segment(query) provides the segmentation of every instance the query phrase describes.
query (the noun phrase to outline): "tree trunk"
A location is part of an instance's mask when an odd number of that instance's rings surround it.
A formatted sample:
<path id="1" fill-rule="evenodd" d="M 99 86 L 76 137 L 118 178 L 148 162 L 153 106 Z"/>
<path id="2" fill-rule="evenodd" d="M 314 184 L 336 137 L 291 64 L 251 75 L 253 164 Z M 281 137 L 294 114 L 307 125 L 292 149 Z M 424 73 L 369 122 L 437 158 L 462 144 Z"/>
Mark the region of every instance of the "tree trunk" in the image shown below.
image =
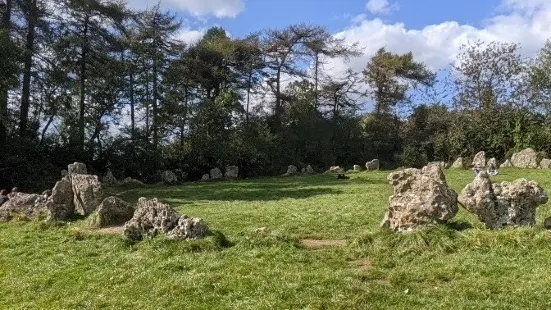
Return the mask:
<path id="1" fill-rule="evenodd" d="M 130 108 L 131 116 L 130 114 L 131 120 L 131 137 L 132 141 L 135 141 L 136 136 L 135 129 L 135 108 L 134 87 L 134 77 L 133 72 L 130 72 L 130 82 L 129 89 L 130 95 L 129 93 L 130 99 Z"/>
<path id="2" fill-rule="evenodd" d="M 314 76 L 315 82 L 314 97 L 314 106 L 316 110 L 318 107 L 318 75 L 319 59 L 319 55 L 320 54 L 316 53 L 315 58 L 315 69 Z"/>
<path id="3" fill-rule="evenodd" d="M 35 30 L 37 19 L 37 0 L 27 0 L 27 4 L 28 6 L 26 15 L 28 26 L 26 41 L 26 45 L 24 57 L 24 70 L 22 90 L 22 95 L 20 112 L 19 133 L 20 139 L 27 135 L 28 116 L 30 104 L 30 88 L 32 67 L 34 52 Z"/>
<path id="4" fill-rule="evenodd" d="M 249 73 L 248 78 L 247 96 L 246 111 L 246 122 L 248 125 L 249 121 L 249 114 L 250 100 L 250 96 L 252 84 L 252 73 L 253 75 L 252 68 L 252 64 L 251 64 Z"/>
<path id="5" fill-rule="evenodd" d="M 87 39 L 89 23 L 89 16 L 86 16 L 84 22 L 83 38 L 83 42 L 81 54 L 80 75 L 80 90 L 79 113 L 79 138 L 78 143 L 80 152 L 82 156 L 84 155 L 85 133 L 85 107 L 86 85 L 86 70 L 87 52 L 88 44 Z"/>
<path id="6" fill-rule="evenodd" d="M 158 67 L 157 59 L 153 59 L 153 81 L 152 90 L 153 94 L 152 109 L 152 122 L 153 138 L 152 136 L 153 144 L 153 148 L 156 153 L 158 143 L 158 113 L 157 109 L 158 91 L 157 89 L 158 85 L 158 70 L 157 65 Z"/>
<path id="7" fill-rule="evenodd" d="M 5 163 L 5 156 L 7 148 L 8 125 L 7 122 L 8 113 L 7 109 L 8 99 L 8 88 L 7 83 L 3 83 L 5 84 L 0 84 L 0 145 L 3 147 L 0 147 L 0 162 Z M 4 13 L 2 17 L 0 28 L 0 35 L 7 37 L 5 42 L 9 39 L 11 28 L 11 22 L 12 0 L 7 0 L 5 5 L 5 9 Z M 0 61 L 9 61 L 4 59 Z"/>

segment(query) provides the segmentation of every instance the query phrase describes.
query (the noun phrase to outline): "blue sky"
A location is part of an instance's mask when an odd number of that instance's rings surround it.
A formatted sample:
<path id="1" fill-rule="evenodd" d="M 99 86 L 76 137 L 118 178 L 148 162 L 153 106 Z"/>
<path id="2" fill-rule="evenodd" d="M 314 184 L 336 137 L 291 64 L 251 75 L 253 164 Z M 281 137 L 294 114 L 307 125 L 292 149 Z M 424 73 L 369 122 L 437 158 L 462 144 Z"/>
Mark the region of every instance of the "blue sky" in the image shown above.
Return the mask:
<path id="1" fill-rule="evenodd" d="M 471 41 L 481 40 L 486 42 L 499 41 L 520 43 L 526 55 L 533 56 L 551 36 L 551 0 L 336 0 L 161 0 L 162 7 L 177 13 L 184 22 L 184 26 L 179 36 L 182 40 L 190 42 L 199 39 L 208 28 L 214 26 L 221 26 L 235 37 L 242 37 L 252 32 L 268 28 L 282 28 L 291 24 L 303 22 L 325 26 L 334 35 L 343 37 L 350 43 L 359 43 L 366 54 L 347 64 L 336 62 L 332 64 L 335 70 L 344 70 L 349 67 L 359 70 L 365 66 L 369 57 L 381 47 L 385 46 L 388 50 L 399 53 L 412 52 L 417 59 L 426 63 L 434 70 L 448 67 L 455 59 L 461 46 Z M 151 6 L 154 2 L 147 0 L 128 0 L 130 5 L 136 8 Z"/>

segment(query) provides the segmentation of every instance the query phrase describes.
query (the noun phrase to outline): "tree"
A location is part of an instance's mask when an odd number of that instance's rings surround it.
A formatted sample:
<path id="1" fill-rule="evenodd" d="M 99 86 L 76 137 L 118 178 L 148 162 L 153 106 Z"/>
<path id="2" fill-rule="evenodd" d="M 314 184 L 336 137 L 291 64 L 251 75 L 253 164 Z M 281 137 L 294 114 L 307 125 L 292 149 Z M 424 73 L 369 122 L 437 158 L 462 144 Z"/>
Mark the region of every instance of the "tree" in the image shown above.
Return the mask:
<path id="1" fill-rule="evenodd" d="M 424 64 L 413 60 L 413 56 L 411 52 L 401 55 L 388 52 L 385 48 L 381 48 L 377 52 L 371 59 L 363 72 L 365 76 L 366 81 L 371 88 L 370 95 L 375 101 L 375 114 L 388 113 L 398 104 L 408 102 L 407 91 L 411 88 L 419 84 L 429 86 L 433 84 L 435 80 L 435 74 L 429 71 Z"/>
<path id="2" fill-rule="evenodd" d="M 545 44 L 538 54 L 535 60 L 531 65 L 529 69 L 530 79 L 529 78 L 530 88 L 530 102 L 532 107 L 545 114 L 549 118 L 551 115 L 551 40 L 547 40 Z"/>

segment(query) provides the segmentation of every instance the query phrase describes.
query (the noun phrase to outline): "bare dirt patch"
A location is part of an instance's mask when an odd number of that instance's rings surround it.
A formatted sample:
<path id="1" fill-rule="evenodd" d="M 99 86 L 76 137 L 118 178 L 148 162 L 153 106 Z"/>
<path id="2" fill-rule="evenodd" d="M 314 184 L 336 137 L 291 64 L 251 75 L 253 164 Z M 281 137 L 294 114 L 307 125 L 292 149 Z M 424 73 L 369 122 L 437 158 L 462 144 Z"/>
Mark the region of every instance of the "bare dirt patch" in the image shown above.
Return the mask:
<path id="1" fill-rule="evenodd" d="M 307 248 L 312 249 L 318 249 L 326 247 L 335 246 L 342 246 L 346 244 L 346 240 L 342 239 L 304 239 L 300 240 L 301 245 Z"/>

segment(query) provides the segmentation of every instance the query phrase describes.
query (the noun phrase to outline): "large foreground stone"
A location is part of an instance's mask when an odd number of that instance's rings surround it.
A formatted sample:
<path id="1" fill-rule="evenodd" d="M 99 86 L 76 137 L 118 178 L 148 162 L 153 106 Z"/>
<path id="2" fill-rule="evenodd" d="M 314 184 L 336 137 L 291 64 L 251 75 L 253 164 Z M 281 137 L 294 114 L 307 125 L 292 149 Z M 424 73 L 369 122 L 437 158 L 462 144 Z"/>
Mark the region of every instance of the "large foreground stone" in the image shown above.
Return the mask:
<path id="1" fill-rule="evenodd" d="M 48 198 L 47 207 L 50 211 L 51 215 L 51 219 L 60 221 L 65 220 L 74 214 L 75 207 L 74 202 L 74 195 L 71 182 L 69 176 L 63 178 L 55 184 L 51 194 Z"/>
<path id="2" fill-rule="evenodd" d="M 160 233 L 167 234 L 168 238 L 180 239 L 196 239 L 204 237 L 208 231 L 207 227 L 201 219 L 189 218 L 186 216 L 181 216 L 170 206 L 161 202 L 156 198 L 149 200 L 143 197 L 138 200 L 137 208 L 132 218 L 125 224 L 123 232 L 125 237 L 131 240 L 138 241 L 147 236 L 153 237 Z"/>
<path id="3" fill-rule="evenodd" d="M 134 207 L 130 204 L 117 197 L 112 196 L 104 199 L 98 208 L 97 211 L 92 214 L 90 221 L 91 226 L 99 228 L 107 227 L 117 225 L 121 225 L 128 221 L 133 217 L 134 211 Z"/>
<path id="4" fill-rule="evenodd" d="M 530 168 L 534 169 L 539 167 L 538 155 L 536 151 L 531 148 L 528 148 L 512 155 L 511 160 L 512 165 L 516 168 Z"/>
<path id="5" fill-rule="evenodd" d="M 468 184 L 463 190 L 459 198 L 460 203 L 470 212 L 476 215 L 479 220 L 484 223 L 485 227 L 490 229 L 508 226 L 533 226 L 535 223 L 535 213 L 538 206 L 547 202 L 548 198 L 544 191 L 536 182 L 523 179 L 518 179 L 512 182 L 492 183 L 487 173 L 483 172 L 476 176 L 472 183 Z"/>
<path id="6" fill-rule="evenodd" d="M 82 215 L 87 216 L 97 209 L 97 208 L 101 203 L 103 199 L 103 192 L 101 184 L 96 175 L 91 175 L 75 174 L 70 176 L 74 198 L 75 212 Z"/>
<path id="7" fill-rule="evenodd" d="M 46 206 L 46 199 L 42 195 L 34 194 L 18 193 L 12 196 L 11 196 L 9 200 L 0 206 L 0 221 L 8 221 L 15 217 L 22 217 L 31 220 L 36 218 L 39 216 L 43 216 L 49 219 L 50 215 L 48 208 Z"/>
<path id="8" fill-rule="evenodd" d="M 388 210 L 382 223 L 381 226 L 385 228 L 389 228 L 395 231 L 408 231 L 417 227 L 433 223 L 441 223 L 453 218 L 458 211 L 457 200 L 457 195 L 453 190 L 448 187 L 443 171 L 438 165 L 429 165 L 420 170 L 411 168 L 389 174 L 387 178 L 389 182 L 394 188 L 394 193 L 389 199 Z"/>

